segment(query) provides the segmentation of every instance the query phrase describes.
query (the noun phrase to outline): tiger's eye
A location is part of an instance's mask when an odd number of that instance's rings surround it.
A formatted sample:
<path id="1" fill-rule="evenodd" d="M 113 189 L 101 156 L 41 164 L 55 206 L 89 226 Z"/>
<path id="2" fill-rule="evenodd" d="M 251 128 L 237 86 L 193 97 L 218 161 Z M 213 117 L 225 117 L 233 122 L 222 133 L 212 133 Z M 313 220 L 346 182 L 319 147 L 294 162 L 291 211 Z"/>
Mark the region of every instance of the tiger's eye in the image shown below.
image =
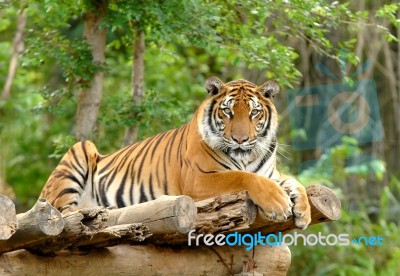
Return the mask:
<path id="1" fill-rule="evenodd" d="M 225 108 L 224 110 L 223 108 L 223 112 L 228 115 L 232 114 L 231 113 L 231 110 L 229 108 Z"/>
<path id="2" fill-rule="evenodd" d="M 251 115 L 254 116 L 258 115 L 260 111 L 255 109 L 254 108 L 251 112 Z"/>

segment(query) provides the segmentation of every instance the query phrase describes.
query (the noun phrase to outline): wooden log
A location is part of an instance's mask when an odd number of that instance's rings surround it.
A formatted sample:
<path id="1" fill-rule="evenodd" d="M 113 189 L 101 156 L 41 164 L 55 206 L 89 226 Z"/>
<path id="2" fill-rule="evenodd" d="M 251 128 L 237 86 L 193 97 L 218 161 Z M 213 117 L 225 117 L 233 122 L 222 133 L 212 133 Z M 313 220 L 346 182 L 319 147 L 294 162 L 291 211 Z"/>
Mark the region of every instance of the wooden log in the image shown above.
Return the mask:
<path id="1" fill-rule="evenodd" d="M 193 228 L 197 234 L 206 234 L 237 231 L 241 231 L 250 229 L 252 223 L 255 221 L 257 213 L 257 208 L 251 200 L 247 192 L 248 191 L 241 191 L 215 197 L 208 199 L 196 202 L 197 212 L 197 216 Z M 187 235 L 182 235 L 181 233 L 165 234 L 156 234 L 149 238 L 149 241 L 158 244 L 177 244 L 187 242 Z"/>
<path id="2" fill-rule="evenodd" d="M 78 210 L 65 215 L 64 218 L 65 226 L 63 232 L 56 236 L 43 239 L 31 244 L 31 245 L 24 248 L 32 252 L 42 255 L 54 255 L 55 252 L 67 249 L 75 249 L 83 247 L 85 248 L 89 246 L 94 247 L 113 246 L 119 244 L 124 244 L 128 243 L 141 242 L 152 234 L 147 227 L 140 223 L 134 223 L 122 225 L 118 225 L 109 227 L 109 211 L 105 208 L 99 207 L 97 208 L 90 208 Z"/>
<path id="3" fill-rule="evenodd" d="M 81 249 L 90 248 L 97 248 L 114 246 L 120 244 L 124 244 L 141 242 L 151 235 L 149 229 L 141 223 L 132 223 L 134 224 L 115 225 L 98 231 L 94 234 L 88 239 L 82 240 L 73 244 L 73 247 Z"/>
<path id="4" fill-rule="evenodd" d="M 247 192 L 241 191 L 197 202 L 198 211 L 198 215 L 193 228 L 196 234 L 216 234 L 237 231 L 241 232 L 245 231 L 252 232 L 261 231 L 266 234 L 270 233 L 285 232 L 297 228 L 292 217 L 284 222 L 278 222 L 269 220 L 262 216 L 257 214 L 257 208 L 249 197 Z M 340 201 L 334 192 L 325 186 L 314 185 L 306 188 L 307 193 L 311 208 L 311 215 L 312 219 L 311 224 L 337 220 L 340 218 L 340 214 L 341 205 Z M 177 233 L 171 234 L 154 235 L 150 239 L 150 241 L 157 244 L 172 244 L 187 243 L 188 236 Z"/>
<path id="5" fill-rule="evenodd" d="M 133 246 L 125 245 L 120 245 L 115 247 L 96 249 L 88 251 L 82 257 L 82 252 L 63 252 L 52 258 L 34 255 L 24 250 L 21 250 L 0 255 L 0 274 L 5 276 L 16 275 L 92 275 L 98 276 L 107 275 L 231 275 L 243 272 L 243 263 L 252 260 L 253 251 L 247 251 L 242 247 L 232 247 L 226 246 L 214 248 L 200 247 L 161 247 L 153 245 L 137 245 Z M 256 271 L 265 275 L 286 275 L 291 261 L 290 250 L 286 247 L 269 247 L 258 246 L 254 253 L 254 260 L 256 264 Z"/>
<path id="6" fill-rule="evenodd" d="M 226 230 L 233 231 L 239 231 L 248 229 L 253 222 L 255 221 L 257 213 L 257 209 L 246 191 L 232 193 L 196 202 L 198 214 L 197 218 L 194 224 L 197 233 L 221 232 Z"/>
<path id="7" fill-rule="evenodd" d="M 35 205 L 30 210 L 25 213 L 19 214 L 17 216 L 17 222 L 18 228 L 14 235 L 7 240 L 0 241 L 0 253 L 29 247 L 31 243 L 38 241 L 49 236 L 57 235 L 64 229 L 64 222 L 59 211 L 52 206 L 44 199 L 39 199 Z"/>
<path id="8" fill-rule="evenodd" d="M 17 246 L 5 246 L 0 243 L 0 253 L 6 252 L 20 248 L 24 248 L 44 254 L 62 250 L 92 245 L 97 247 L 106 246 L 122 243 L 140 242 L 149 237 L 154 230 L 155 235 L 150 238 L 149 242 L 160 244 L 187 244 L 188 236 L 184 234 L 194 225 L 195 234 L 214 234 L 238 231 L 261 231 L 265 234 L 296 229 L 292 218 L 285 222 L 277 222 L 266 220 L 256 215 L 257 209 L 248 196 L 247 192 L 238 192 L 202 201 L 196 203 L 199 213 L 195 223 L 196 213 L 193 202 L 190 198 L 183 196 L 176 197 L 164 196 L 154 201 L 119 209 L 110 210 L 103 208 L 82 209 L 64 216 L 65 226 L 64 231 L 58 236 L 22 243 L 17 243 Z M 320 186 L 312 186 L 307 188 L 312 214 L 312 223 L 334 220 L 340 218 L 340 202 L 331 189 Z M 149 228 L 139 228 L 134 224 L 141 222 Z M 125 225 L 120 229 L 111 227 L 116 225 Z M 117 239 L 122 236 L 131 237 L 124 239 Z"/>
<path id="9" fill-rule="evenodd" d="M 8 239 L 16 232 L 17 228 L 17 222 L 16 211 L 15 206 L 11 199 L 10 199 L 6 196 L 0 194 L 0 240 L 6 240 Z"/>
<path id="10" fill-rule="evenodd" d="M 0 253 L 2 253 L 24 248 L 39 254 L 50 254 L 57 251 L 91 245 L 97 247 L 114 245 L 123 243 L 140 242 L 147 238 L 153 233 L 186 233 L 192 228 L 196 217 L 197 210 L 194 202 L 190 197 L 184 196 L 162 196 L 155 200 L 141 204 L 118 209 L 114 209 L 110 210 L 102 207 L 82 209 L 66 214 L 61 221 L 66 224 L 63 230 L 57 237 L 48 236 L 45 234 L 52 235 L 44 231 L 39 232 L 34 229 L 25 229 L 24 225 L 28 225 L 32 224 L 33 217 L 25 215 L 21 216 L 21 225 L 23 229 L 18 228 L 18 232 L 24 233 L 29 230 L 29 233 L 22 238 L 19 236 L 0 245 Z M 26 213 L 31 214 L 38 207 L 36 206 Z M 38 201 L 38 204 L 47 204 L 47 202 Z M 45 228 L 46 224 L 39 227 Z"/>
<path id="11" fill-rule="evenodd" d="M 142 223 L 148 227 L 153 234 L 168 233 L 187 233 L 192 229 L 197 215 L 197 210 L 194 200 L 187 196 L 168 196 L 164 195 L 159 197 L 155 200 L 140 204 L 118 209 L 109 210 L 109 214 L 108 225 L 117 225 L 133 223 Z"/>

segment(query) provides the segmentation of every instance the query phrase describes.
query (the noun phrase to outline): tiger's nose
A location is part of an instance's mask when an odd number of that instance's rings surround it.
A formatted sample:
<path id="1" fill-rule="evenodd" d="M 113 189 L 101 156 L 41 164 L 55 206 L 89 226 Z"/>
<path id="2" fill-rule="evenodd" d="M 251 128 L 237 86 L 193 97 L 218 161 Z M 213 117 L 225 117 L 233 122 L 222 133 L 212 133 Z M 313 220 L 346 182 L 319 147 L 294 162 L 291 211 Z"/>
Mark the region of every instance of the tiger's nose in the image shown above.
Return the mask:
<path id="1" fill-rule="evenodd" d="M 244 136 L 234 135 L 233 134 L 232 139 L 239 144 L 241 144 L 247 141 L 249 138 L 248 136 Z"/>

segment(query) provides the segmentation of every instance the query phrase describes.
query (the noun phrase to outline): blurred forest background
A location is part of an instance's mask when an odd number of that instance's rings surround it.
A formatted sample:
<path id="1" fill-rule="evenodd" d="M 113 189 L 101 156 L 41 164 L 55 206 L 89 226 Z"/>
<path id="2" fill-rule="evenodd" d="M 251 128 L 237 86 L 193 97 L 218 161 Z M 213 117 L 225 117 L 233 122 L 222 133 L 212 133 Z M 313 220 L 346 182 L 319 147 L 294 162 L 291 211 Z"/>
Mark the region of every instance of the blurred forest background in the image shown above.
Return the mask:
<path id="1" fill-rule="evenodd" d="M 338 222 L 310 227 L 306 233 L 348 233 L 352 237 L 378 235 L 384 238 L 384 246 L 358 245 L 327 247 L 291 247 L 293 258 L 290 274 L 295 275 L 400 275 L 400 239 L 399 230 L 400 200 L 400 8 L 398 1 L 370 0 L 351 1 L 295 0 L 260 1 L 216 0 L 162 1 L 82 0 L 76 1 L 42 0 L 2 1 L 0 6 L 0 192 L 13 196 L 19 210 L 23 211 L 32 206 L 47 178 L 68 148 L 79 139 L 92 139 L 101 153 L 109 153 L 131 142 L 180 125 L 189 120 L 195 109 L 207 95 L 203 85 L 208 76 L 215 75 L 226 81 L 241 78 L 260 84 L 269 79 L 277 79 L 283 88 L 275 102 L 280 115 L 280 168 L 297 176 L 304 185 L 323 184 L 335 189 L 341 197 L 343 208 L 342 219 Z M 307 92 L 310 86 L 321 96 L 332 87 L 355 92 L 364 80 L 373 81 L 367 101 L 369 113 L 358 102 L 340 102 L 335 108 L 343 113 L 339 117 L 345 125 L 361 118 L 375 112 L 374 124 L 367 129 L 366 140 L 350 131 L 326 138 L 307 147 L 301 147 L 302 143 L 325 133 L 326 115 L 332 106 L 322 100 L 316 110 L 308 101 L 297 112 L 289 95 Z M 293 114 L 300 114 L 304 125 L 293 124 Z"/>

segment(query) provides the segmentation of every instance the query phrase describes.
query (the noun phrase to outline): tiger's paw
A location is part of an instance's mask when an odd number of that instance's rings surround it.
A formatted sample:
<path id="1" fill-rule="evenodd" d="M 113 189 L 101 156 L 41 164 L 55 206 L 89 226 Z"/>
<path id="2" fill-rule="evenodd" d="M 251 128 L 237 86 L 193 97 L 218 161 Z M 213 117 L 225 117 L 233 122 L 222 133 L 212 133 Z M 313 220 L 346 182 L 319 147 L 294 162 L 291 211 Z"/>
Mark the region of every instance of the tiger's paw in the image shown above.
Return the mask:
<path id="1" fill-rule="evenodd" d="M 296 227 L 305 230 L 311 221 L 311 209 L 308 200 L 307 195 L 303 186 L 294 179 L 289 179 L 284 181 L 281 186 L 289 196 L 294 203 L 293 210 L 294 219 Z"/>
<path id="2" fill-rule="evenodd" d="M 272 181 L 267 181 L 269 182 L 262 185 L 262 191 L 257 192 L 249 195 L 258 207 L 260 214 L 269 220 L 278 222 L 282 222 L 287 220 L 292 216 L 292 212 L 293 204 L 289 196 L 285 192 L 279 185 Z"/>

